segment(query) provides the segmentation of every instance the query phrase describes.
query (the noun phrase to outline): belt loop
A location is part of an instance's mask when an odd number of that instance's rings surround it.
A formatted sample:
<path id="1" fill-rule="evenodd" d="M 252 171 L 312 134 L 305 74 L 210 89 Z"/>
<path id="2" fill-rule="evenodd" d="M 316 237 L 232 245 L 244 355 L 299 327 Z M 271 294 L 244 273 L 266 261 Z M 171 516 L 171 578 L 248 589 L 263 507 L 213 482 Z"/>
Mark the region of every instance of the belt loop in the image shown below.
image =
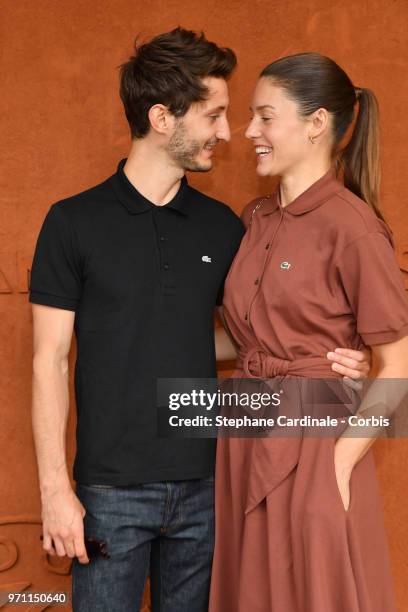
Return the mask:
<path id="1" fill-rule="evenodd" d="M 257 376 L 252 374 L 249 369 L 249 362 L 253 355 L 257 353 L 258 349 L 255 347 L 253 347 L 246 353 L 243 362 L 243 370 L 247 378 L 257 378 Z"/>

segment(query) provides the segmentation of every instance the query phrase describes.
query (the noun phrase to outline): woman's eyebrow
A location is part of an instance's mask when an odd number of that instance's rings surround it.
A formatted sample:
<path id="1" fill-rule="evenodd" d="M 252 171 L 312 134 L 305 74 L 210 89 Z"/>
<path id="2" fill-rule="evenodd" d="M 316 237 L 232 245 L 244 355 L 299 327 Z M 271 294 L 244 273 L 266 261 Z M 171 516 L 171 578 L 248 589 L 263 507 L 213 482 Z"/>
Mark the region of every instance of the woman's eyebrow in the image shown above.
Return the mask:
<path id="1" fill-rule="evenodd" d="M 255 110 L 258 111 L 264 110 L 267 109 L 276 110 L 276 108 L 275 107 L 271 105 L 265 104 L 266 105 L 261 105 L 256 107 Z M 252 113 L 253 112 L 253 108 L 251 107 L 249 107 L 249 109 Z"/>

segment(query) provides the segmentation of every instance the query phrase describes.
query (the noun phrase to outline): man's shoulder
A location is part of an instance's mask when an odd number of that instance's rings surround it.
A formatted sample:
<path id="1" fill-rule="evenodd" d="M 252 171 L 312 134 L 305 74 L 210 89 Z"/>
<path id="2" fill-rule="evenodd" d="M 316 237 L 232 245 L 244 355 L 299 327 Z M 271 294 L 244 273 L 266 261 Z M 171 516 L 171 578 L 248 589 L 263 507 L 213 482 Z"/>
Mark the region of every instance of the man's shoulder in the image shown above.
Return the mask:
<path id="1" fill-rule="evenodd" d="M 82 191 L 61 199 L 54 203 L 51 208 L 61 211 L 63 215 L 74 219 L 89 216 L 100 212 L 103 207 L 110 206 L 115 200 L 115 195 L 110 183 L 111 176 L 100 183 Z"/>
<path id="2" fill-rule="evenodd" d="M 229 205 L 198 190 L 190 186 L 189 186 L 192 197 L 194 201 L 192 204 L 194 210 L 210 219 L 219 219 L 225 222 L 230 222 L 232 226 L 241 227 L 242 225 L 240 218 Z"/>

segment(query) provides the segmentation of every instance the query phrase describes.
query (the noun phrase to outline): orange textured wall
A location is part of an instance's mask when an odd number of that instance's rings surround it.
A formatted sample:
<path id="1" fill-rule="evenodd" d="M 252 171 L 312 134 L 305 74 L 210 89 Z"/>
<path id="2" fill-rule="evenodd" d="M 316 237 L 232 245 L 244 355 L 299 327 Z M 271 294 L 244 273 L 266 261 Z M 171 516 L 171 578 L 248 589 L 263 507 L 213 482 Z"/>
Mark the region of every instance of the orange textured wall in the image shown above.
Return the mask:
<path id="1" fill-rule="evenodd" d="M 128 153 L 128 133 L 117 91 L 117 66 L 130 55 L 133 38 L 139 32 L 146 38 L 179 25 L 204 30 L 209 38 L 235 49 L 239 58 L 239 68 L 231 83 L 231 105 L 232 143 L 218 147 L 216 168 L 211 174 L 191 176 L 191 184 L 229 203 L 238 212 L 248 200 L 269 190 L 268 182 L 255 177 L 252 149 L 242 136 L 249 117 L 250 94 L 259 70 L 273 59 L 291 53 L 315 50 L 331 56 L 347 70 L 356 85 L 370 87 L 377 93 L 382 111 L 382 133 L 383 169 L 382 204 L 396 237 L 401 267 L 408 274 L 408 214 L 405 201 L 408 186 L 407 85 L 406 25 L 408 14 L 407 0 L 317 0 L 284 2 L 260 0 L 203 0 L 197 3 L 184 0 L 98 0 L 94 3 L 87 0 L 2 0 L 0 11 L 2 93 L 0 97 L 2 168 L 0 199 L 0 361 L 1 375 L 0 480 L 0 589 L 65 590 L 69 589 L 68 563 L 47 560 L 40 549 L 40 505 L 30 422 L 31 316 L 27 298 L 27 274 L 40 224 L 52 202 L 97 183 L 115 171 L 117 161 Z M 408 443 L 404 440 L 378 442 L 375 449 L 400 611 L 408 610 L 407 543 Z M 69 426 L 69 454 L 73 456 L 74 409 Z"/>

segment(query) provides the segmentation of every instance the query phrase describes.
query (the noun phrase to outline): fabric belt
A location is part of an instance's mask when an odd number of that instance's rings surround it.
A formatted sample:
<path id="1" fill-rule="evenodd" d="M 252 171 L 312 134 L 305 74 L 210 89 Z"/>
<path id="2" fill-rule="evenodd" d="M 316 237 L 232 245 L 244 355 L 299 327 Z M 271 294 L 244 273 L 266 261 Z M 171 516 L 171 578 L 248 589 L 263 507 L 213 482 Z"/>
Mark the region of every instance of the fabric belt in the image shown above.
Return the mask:
<path id="1" fill-rule="evenodd" d="M 331 363 L 324 357 L 309 357 L 293 360 L 288 360 L 277 358 L 260 347 L 256 346 L 250 347 L 241 347 L 238 352 L 237 361 L 237 368 L 243 370 L 243 376 L 247 378 L 265 378 L 293 376 L 332 378 L 337 378 L 340 376 L 331 370 Z"/>
<path id="2" fill-rule="evenodd" d="M 301 435 L 292 437 L 273 436 L 273 428 L 268 436 L 264 437 L 225 441 L 231 444 L 233 450 L 241 455 L 244 451 L 248 456 L 249 469 L 245 486 L 246 492 L 245 513 L 250 512 L 296 468 L 302 452 L 303 445 L 326 444 L 325 440 L 310 439 L 305 441 Z M 289 400 L 287 408 L 296 416 L 302 416 L 302 402 L 309 389 L 314 387 L 312 381 L 305 379 L 332 379 L 326 383 L 337 395 L 342 386 L 342 377 L 331 369 L 331 363 L 324 357 L 309 357 L 293 360 L 280 359 L 258 346 L 240 347 L 237 358 L 238 377 L 235 373 L 235 378 L 243 380 L 257 378 L 261 379 L 300 377 L 304 379 L 299 386 L 290 386 L 285 392 L 293 396 L 293 400 Z M 340 413 L 349 414 L 348 409 L 343 405 Z M 321 382 L 316 380 L 318 389 Z M 323 413 L 327 407 L 323 405 Z M 283 381 L 278 381 L 280 386 Z M 320 410 L 317 405 L 316 411 Z"/>

